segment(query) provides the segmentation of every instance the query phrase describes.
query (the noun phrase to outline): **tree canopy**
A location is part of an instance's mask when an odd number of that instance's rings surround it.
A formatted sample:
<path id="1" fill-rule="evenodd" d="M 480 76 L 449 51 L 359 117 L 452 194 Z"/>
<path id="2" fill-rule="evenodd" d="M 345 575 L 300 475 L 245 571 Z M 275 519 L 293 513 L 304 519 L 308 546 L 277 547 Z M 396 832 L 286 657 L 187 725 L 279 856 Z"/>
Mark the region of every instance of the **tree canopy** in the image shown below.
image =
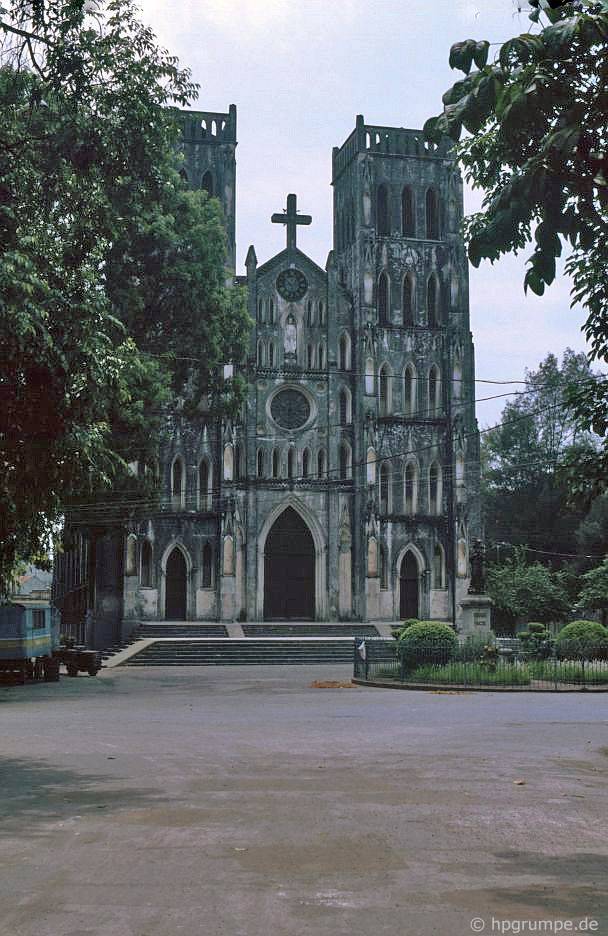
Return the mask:
<path id="1" fill-rule="evenodd" d="M 120 476 L 129 461 L 145 459 L 154 452 L 163 407 L 177 390 L 194 408 L 204 393 L 219 405 L 226 402 L 218 370 L 223 362 L 242 359 L 249 323 L 241 290 L 226 286 L 224 233 L 220 204 L 201 191 L 188 192 L 179 175 L 179 122 L 176 108 L 186 106 L 197 93 L 188 71 L 158 45 L 152 32 L 140 23 L 131 0 L 90 3 L 79 0 L 30 3 L 24 0 L 0 11 L 0 317 L 0 587 L 8 581 L 17 555 L 33 556 L 43 547 L 66 499 L 90 492 Z"/>
<path id="2" fill-rule="evenodd" d="M 487 590 L 494 603 L 495 626 L 499 629 L 512 629 L 519 620 L 525 619 L 544 623 L 563 619 L 569 610 L 570 604 L 569 597 L 561 573 L 552 571 L 541 563 L 527 563 L 523 552 L 518 552 L 500 565 L 489 566 L 487 580 Z"/>
<path id="3" fill-rule="evenodd" d="M 505 404 L 501 424 L 482 436 L 482 494 L 487 538 L 490 545 L 505 542 L 517 545 L 525 545 L 534 550 L 542 561 L 559 565 L 564 564 L 558 554 L 572 554 L 575 548 L 574 535 L 585 511 L 569 501 L 569 466 L 586 453 L 597 453 L 598 441 L 592 434 L 581 429 L 569 397 L 571 388 L 589 380 L 592 373 L 585 354 L 576 354 L 568 348 L 560 364 L 555 355 L 549 354 L 536 370 L 526 374 L 526 388 L 511 402 Z"/>
<path id="4" fill-rule="evenodd" d="M 523 285 L 539 295 L 555 280 L 557 260 L 566 246 L 568 254 L 565 266 L 573 281 L 572 299 L 586 310 L 585 334 L 590 344 L 592 360 L 608 361 L 608 166 L 608 0 L 529 0 L 530 31 L 501 43 L 490 60 L 490 42 L 469 39 L 452 46 L 449 64 L 466 75 L 443 95 L 444 113 L 427 121 L 424 132 L 431 141 L 450 136 L 468 181 L 485 192 L 481 210 L 466 220 L 469 259 L 474 266 L 533 244 Z M 605 437 L 608 429 L 608 380 L 592 380 L 576 388 L 572 398 L 584 425 Z M 598 488 L 604 487 L 608 476 L 608 441 L 603 450 L 603 465 L 597 460 L 583 463 Z"/>

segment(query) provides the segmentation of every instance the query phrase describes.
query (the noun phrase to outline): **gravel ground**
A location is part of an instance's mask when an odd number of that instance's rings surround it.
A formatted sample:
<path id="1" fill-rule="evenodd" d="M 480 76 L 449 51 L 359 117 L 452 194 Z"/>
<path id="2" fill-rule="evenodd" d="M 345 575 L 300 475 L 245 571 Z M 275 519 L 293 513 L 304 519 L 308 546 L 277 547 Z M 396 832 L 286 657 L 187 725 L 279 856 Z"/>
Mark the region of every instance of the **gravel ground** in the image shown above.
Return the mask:
<path id="1" fill-rule="evenodd" d="M 349 680 L 349 667 L 313 667 L 224 667 L 120 669 L 52 684 L 0 689 L 1 776 L 0 781 L 0 933 L 4 936 L 311 936 L 356 936 L 527 932 L 542 919 L 545 932 L 558 932 L 566 919 L 608 936 L 608 699 L 604 694 L 544 695 L 393 691 L 367 688 L 313 689 L 313 680 Z"/>

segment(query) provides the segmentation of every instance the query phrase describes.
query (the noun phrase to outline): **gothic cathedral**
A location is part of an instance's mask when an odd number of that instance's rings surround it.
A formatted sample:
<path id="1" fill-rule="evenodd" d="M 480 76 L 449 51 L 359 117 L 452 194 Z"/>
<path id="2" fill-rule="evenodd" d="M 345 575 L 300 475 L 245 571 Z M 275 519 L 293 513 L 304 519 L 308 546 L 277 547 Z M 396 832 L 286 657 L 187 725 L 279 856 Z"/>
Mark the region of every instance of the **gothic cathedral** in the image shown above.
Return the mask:
<path id="1" fill-rule="evenodd" d="M 324 270 L 297 248 L 298 228 L 312 219 L 298 212 L 296 195 L 287 195 L 286 208 L 268 220 L 285 225 L 286 249 L 260 264 L 253 246 L 249 247 L 244 278 L 253 326 L 248 360 L 242 368 L 248 384 L 247 400 L 239 421 L 188 421 L 174 413 L 161 459 L 163 511 L 120 532 L 119 593 L 110 604 L 123 621 L 397 621 L 413 617 L 458 622 L 469 582 L 469 545 L 479 534 L 479 443 L 474 404 L 474 352 L 469 323 L 467 258 L 459 228 L 463 210 L 462 179 L 446 148 L 425 143 L 421 131 L 368 125 L 360 115 L 349 138 L 333 151 L 333 245 Z M 229 272 L 235 275 L 236 147 L 236 107 L 227 113 L 183 112 L 184 171 L 190 186 L 205 188 L 222 203 L 226 222 Z"/>

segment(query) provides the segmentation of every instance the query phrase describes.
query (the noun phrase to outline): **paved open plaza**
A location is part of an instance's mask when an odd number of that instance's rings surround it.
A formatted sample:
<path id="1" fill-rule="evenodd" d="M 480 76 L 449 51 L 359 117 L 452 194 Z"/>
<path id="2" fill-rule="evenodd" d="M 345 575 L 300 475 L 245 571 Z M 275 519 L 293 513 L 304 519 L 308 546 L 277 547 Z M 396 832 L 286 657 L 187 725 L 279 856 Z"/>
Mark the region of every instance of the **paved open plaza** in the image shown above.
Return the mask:
<path id="1" fill-rule="evenodd" d="M 560 694 L 429 693 L 361 688 L 317 688 L 315 680 L 350 680 L 350 667 L 277 667 L 118 668 L 101 675 L 0 690 L 0 728 L 2 744 L 0 876 L 2 936 L 295 936 L 329 934 L 455 936 L 472 932 L 517 932 L 519 921 L 555 920 L 598 921 L 589 931 L 608 934 L 608 700 L 601 694 Z"/>

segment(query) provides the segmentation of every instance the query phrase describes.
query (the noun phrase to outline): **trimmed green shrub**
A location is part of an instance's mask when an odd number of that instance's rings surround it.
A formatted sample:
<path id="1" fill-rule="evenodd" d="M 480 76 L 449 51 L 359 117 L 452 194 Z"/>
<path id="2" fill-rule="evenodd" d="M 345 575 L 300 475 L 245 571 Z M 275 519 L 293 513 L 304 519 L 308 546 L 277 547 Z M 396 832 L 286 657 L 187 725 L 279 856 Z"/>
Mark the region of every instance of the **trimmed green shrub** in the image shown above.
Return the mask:
<path id="1" fill-rule="evenodd" d="M 398 652 L 407 668 L 423 663 L 436 664 L 446 663 L 455 655 L 458 645 L 458 640 L 452 627 L 442 622 L 434 621 L 420 621 L 411 625 L 406 629 L 398 643 Z"/>
<path id="2" fill-rule="evenodd" d="M 552 635 L 545 624 L 538 622 L 530 622 L 527 626 L 527 630 L 521 631 L 517 635 L 521 642 L 523 650 L 538 659 L 544 659 L 551 656 L 553 650 L 554 642 Z"/>
<path id="3" fill-rule="evenodd" d="M 420 623 L 419 619 L 410 618 L 403 621 L 397 630 L 393 632 L 397 639 L 401 639 L 407 629 L 413 625 Z"/>
<path id="4" fill-rule="evenodd" d="M 556 650 L 559 657 L 563 659 L 583 660 L 594 659 L 608 659 L 608 628 L 595 621 L 579 620 L 567 624 L 558 634 L 556 640 Z"/>

